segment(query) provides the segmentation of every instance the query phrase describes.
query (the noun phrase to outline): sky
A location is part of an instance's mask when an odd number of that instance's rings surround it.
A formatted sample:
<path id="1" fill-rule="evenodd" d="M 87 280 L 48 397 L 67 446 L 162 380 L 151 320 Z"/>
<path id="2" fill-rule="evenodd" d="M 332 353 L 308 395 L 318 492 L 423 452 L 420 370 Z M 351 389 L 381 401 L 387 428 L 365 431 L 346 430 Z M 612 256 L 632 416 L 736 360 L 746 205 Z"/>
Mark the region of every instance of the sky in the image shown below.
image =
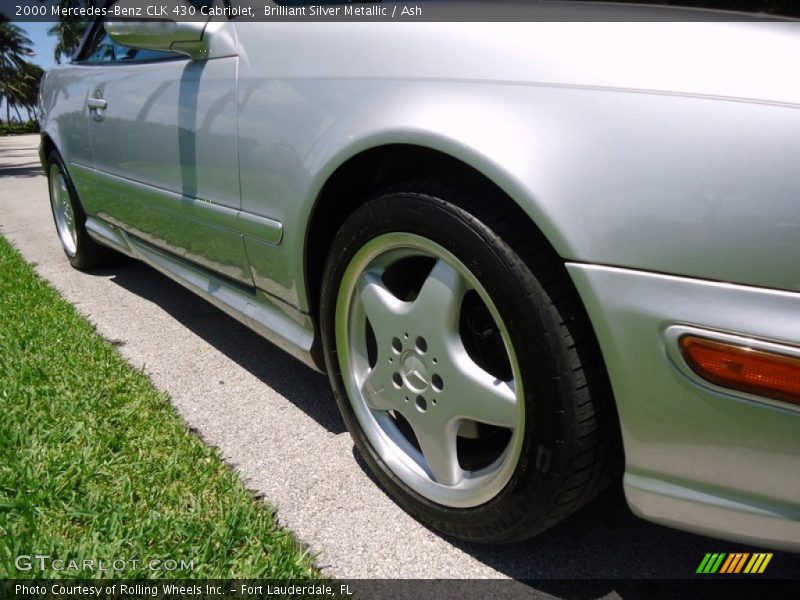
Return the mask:
<path id="1" fill-rule="evenodd" d="M 17 24 L 25 30 L 28 36 L 34 43 L 33 49 L 36 54 L 31 61 L 37 64 L 46 70 L 50 69 L 56 64 L 53 56 L 53 52 L 56 40 L 54 38 L 47 36 L 47 31 L 54 23 L 19 22 Z"/>
<path id="2" fill-rule="evenodd" d="M 33 48 L 35 55 L 29 60 L 47 70 L 53 68 L 56 64 L 53 54 L 56 41 L 55 38 L 47 36 L 47 31 L 54 23 L 15 22 L 15 23 L 25 30 L 26 34 L 33 42 Z M 0 99 L 0 118 L 5 119 L 5 104 Z M 24 118 L 26 118 L 26 112 L 22 111 Z M 62 58 L 62 62 L 66 59 Z"/>

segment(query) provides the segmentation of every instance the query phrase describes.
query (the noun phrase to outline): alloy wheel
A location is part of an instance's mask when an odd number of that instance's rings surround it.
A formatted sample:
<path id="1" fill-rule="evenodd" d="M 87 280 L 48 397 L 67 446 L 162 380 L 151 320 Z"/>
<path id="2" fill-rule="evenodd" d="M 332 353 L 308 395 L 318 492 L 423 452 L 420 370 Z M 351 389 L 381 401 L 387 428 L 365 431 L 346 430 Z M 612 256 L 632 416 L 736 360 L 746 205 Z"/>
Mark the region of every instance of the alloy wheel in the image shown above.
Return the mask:
<path id="1" fill-rule="evenodd" d="M 52 209 L 58 234 L 66 251 L 69 256 L 74 256 L 77 251 L 77 225 L 66 181 L 58 165 L 54 163 L 50 167 L 49 177 L 50 197 Z"/>
<path id="2" fill-rule="evenodd" d="M 481 505 L 499 494 L 511 478 L 520 456 L 525 423 L 524 399 L 519 367 L 508 332 L 496 307 L 476 276 L 455 256 L 439 244 L 416 234 L 396 232 L 376 236 L 357 252 L 346 269 L 339 289 L 335 312 L 336 348 L 348 397 L 364 432 L 388 469 L 416 493 L 441 505 L 464 508 Z"/>

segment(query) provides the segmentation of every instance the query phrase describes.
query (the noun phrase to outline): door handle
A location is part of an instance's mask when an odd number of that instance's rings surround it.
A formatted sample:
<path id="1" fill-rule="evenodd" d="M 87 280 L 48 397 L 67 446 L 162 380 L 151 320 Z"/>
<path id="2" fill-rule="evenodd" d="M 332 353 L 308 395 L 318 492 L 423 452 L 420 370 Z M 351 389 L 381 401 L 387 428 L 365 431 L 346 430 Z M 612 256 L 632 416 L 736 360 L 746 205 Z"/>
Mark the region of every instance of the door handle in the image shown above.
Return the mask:
<path id="1" fill-rule="evenodd" d="M 105 110 L 107 107 L 107 101 L 102 98 L 88 97 L 86 103 L 87 107 L 93 110 Z"/>

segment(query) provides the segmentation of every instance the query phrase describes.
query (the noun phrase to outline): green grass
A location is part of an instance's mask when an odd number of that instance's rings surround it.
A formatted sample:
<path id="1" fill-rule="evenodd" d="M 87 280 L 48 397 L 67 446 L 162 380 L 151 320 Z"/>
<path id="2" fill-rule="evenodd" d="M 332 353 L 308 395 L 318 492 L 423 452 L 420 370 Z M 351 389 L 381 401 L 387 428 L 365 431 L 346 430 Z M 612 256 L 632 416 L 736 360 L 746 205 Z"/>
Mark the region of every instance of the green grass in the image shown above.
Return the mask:
<path id="1" fill-rule="evenodd" d="M 310 560 L 288 531 L 276 527 L 273 511 L 250 495 L 233 472 L 222 463 L 217 452 L 190 433 L 174 411 L 167 396 L 154 388 L 146 375 L 130 367 L 75 309 L 39 278 L 6 241 L 0 237 L 0 577 L 146 577 L 293 578 L 319 577 Z M 129 559 L 124 571 L 88 571 L 20 570 L 15 567 L 15 556 L 39 554 L 65 560 L 103 559 L 109 568 L 112 560 Z M 152 559 L 178 561 L 178 570 L 157 571 L 141 567 Z M 193 568 L 180 570 L 180 561 L 193 561 Z M 141 561 L 136 569 L 131 559 Z"/>

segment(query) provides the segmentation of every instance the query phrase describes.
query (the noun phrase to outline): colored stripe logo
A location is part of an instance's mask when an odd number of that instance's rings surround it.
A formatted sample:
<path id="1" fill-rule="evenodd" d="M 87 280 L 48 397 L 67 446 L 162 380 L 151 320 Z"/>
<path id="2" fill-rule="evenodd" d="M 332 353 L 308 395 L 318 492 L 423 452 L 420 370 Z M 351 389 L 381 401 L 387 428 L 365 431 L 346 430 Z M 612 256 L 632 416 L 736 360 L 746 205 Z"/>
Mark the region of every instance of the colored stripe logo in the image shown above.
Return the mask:
<path id="1" fill-rule="evenodd" d="M 773 557 L 773 553 L 706 553 L 696 571 L 699 574 L 760 574 L 765 572 L 767 566 Z"/>

